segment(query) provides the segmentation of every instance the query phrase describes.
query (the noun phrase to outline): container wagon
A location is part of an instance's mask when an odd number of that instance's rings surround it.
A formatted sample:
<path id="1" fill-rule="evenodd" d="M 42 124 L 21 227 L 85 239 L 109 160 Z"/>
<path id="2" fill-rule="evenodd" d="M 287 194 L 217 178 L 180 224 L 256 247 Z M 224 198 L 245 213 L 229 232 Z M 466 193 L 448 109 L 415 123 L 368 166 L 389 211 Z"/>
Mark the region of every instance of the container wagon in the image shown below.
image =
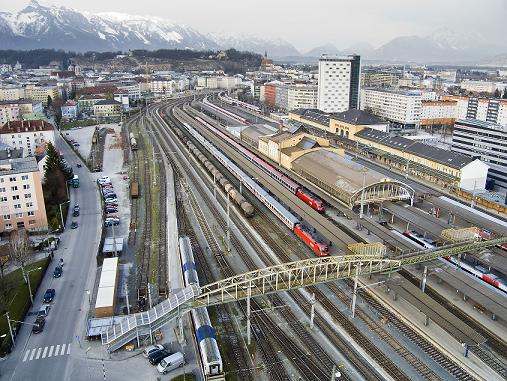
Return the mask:
<path id="1" fill-rule="evenodd" d="M 131 198 L 133 198 L 134 199 L 139 197 L 139 186 L 138 182 L 132 180 L 130 188 L 130 192 Z"/>

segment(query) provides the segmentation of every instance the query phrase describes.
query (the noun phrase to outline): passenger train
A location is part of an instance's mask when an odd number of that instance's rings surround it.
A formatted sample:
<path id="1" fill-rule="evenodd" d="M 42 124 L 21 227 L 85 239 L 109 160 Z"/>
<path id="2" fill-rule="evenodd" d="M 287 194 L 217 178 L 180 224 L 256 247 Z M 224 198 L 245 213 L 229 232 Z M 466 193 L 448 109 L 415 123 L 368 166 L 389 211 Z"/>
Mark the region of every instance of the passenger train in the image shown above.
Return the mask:
<path id="1" fill-rule="evenodd" d="M 183 123 L 188 132 L 203 146 L 234 176 L 239 179 L 248 190 L 257 198 L 279 219 L 314 251 L 317 256 L 327 256 L 329 253 L 329 244 L 312 228 L 307 226 L 284 207 L 281 203 L 276 200 L 265 190 L 211 143 L 204 138 L 197 130 L 193 128 L 187 123 Z M 221 134 L 221 132 L 210 126 L 215 131 Z"/>
<path id="2" fill-rule="evenodd" d="M 247 119 L 240 116 L 234 113 L 224 109 L 216 105 L 211 102 L 206 98 L 202 102 L 207 106 L 224 115 L 239 122 L 243 124 L 250 124 L 250 123 Z"/>
<path id="3" fill-rule="evenodd" d="M 215 334 L 215 330 L 212 326 L 206 307 L 200 307 L 191 310 L 191 315 L 196 337 L 200 352 L 201 365 L 206 379 L 210 379 L 223 374 L 223 365 Z M 185 236 L 179 238 L 179 244 L 183 275 L 184 276 L 185 286 L 195 285 L 199 286 L 199 282 L 192 250 L 190 239 Z"/>
<path id="4" fill-rule="evenodd" d="M 221 137 L 222 139 L 235 148 L 247 159 L 294 194 L 321 214 L 325 211 L 325 206 L 322 200 L 307 189 L 291 179 L 283 173 L 272 166 L 231 138 L 221 131 L 205 121 L 201 118 L 196 116 L 195 119 Z"/>
<path id="5" fill-rule="evenodd" d="M 464 261 L 460 258 L 453 256 L 445 256 L 439 259 L 460 268 L 491 285 L 507 293 L 507 284 L 504 279 L 501 278 L 484 267 L 480 265 L 474 265 Z M 435 242 L 423 237 L 413 230 L 402 233 L 407 237 L 414 242 L 427 249 L 431 249 L 436 247 Z"/>
<path id="6" fill-rule="evenodd" d="M 224 102 L 233 106 L 238 106 L 246 109 L 250 111 L 259 112 L 261 112 L 261 108 L 257 106 L 252 105 L 248 103 L 237 100 L 230 97 L 225 93 L 220 93 L 218 96 L 219 99 Z"/>

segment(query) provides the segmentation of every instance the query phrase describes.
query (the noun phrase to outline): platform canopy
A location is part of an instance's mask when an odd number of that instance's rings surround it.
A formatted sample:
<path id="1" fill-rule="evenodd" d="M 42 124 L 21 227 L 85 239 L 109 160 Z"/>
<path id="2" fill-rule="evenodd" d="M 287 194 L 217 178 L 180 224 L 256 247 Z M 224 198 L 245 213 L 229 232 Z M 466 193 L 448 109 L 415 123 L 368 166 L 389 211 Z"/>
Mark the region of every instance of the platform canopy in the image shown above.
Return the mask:
<path id="1" fill-rule="evenodd" d="M 333 152 L 324 149 L 308 153 L 293 161 L 292 166 L 293 170 L 336 197 L 350 208 L 360 204 L 363 196 L 364 204 L 379 203 L 385 201 L 408 200 L 412 199 L 415 191 L 405 183 L 391 179 L 348 158 Z"/>

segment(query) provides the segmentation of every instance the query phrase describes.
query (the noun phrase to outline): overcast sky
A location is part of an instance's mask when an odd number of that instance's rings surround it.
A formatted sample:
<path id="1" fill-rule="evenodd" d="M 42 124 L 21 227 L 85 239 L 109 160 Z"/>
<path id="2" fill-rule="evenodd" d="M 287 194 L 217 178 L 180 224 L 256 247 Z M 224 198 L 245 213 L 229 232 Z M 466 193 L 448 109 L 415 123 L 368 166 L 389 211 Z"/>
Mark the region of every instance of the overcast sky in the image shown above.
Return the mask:
<path id="1" fill-rule="evenodd" d="M 332 43 L 341 49 L 357 43 L 366 42 L 377 47 L 400 35 L 415 35 L 426 36 L 439 29 L 446 28 L 460 32 L 479 33 L 490 40 L 499 42 L 505 38 L 505 24 L 507 13 L 507 0 L 323 0 L 165 0 L 144 0 L 138 1 L 122 0 L 41 0 L 42 4 L 64 5 L 75 9 L 94 13 L 112 11 L 146 16 L 153 15 L 190 26 L 202 32 L 217 32 L 227 34 L 253 34 L 263 37 L 281 38 L 288 41 L 302 51 L 321 45 Z M 29 0 L 0 0 L 0 11 L 17 12 L 27 4 Z"/>

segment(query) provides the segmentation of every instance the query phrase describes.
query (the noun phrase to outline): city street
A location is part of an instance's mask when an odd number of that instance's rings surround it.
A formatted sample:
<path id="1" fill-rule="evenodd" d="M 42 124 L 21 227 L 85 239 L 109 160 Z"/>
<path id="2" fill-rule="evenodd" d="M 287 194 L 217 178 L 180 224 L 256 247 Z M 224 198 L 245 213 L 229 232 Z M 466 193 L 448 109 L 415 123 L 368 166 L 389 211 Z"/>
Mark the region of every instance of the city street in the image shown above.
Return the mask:
<path id="1" fill-rule="evenodd" d="M 73 369 L 73 352 L 85 345 L 84 340 L 86 317 L 88 309 L 88 296 L 86 291 L 92 287 L 96 269 L 95 257 L 100 237 L 101 226 L 99 201 L 96 184 L 93 176 L 85 167 L 75 168 L 78 158 L 61 138 L 57 135 L 57 147 L 80 178 L 80 187 L 76 189 L 69 188 L 71 202 L 65 231 L 61 236 L 60 245 L 34 299 L 34 304 L 31 311 L 36 311 L 40 308 L 45 290 L 50 287 L 56 289 L 56 295 L 47 318 L 44 331 L 38 334 L 32 334 L 31 326 L 23 325 L 16 341 L 16 347 L 4 362 L 0 363 L 2 379 L 11 380 L 70 380 Z M 53 270 L 61 257 L 64 261 L 63 274 L 61 278 L 53 278 Z M 75 203 L 80 204 L 81 212 L 79 217 L 72 218 L 72 208 Z M 77 221 L 80 226 L 76 229 L 70 229 L 71 221 Z M 26 318 L 26 323 L 32 323 L 36 318 L 32 315 Z"/>

